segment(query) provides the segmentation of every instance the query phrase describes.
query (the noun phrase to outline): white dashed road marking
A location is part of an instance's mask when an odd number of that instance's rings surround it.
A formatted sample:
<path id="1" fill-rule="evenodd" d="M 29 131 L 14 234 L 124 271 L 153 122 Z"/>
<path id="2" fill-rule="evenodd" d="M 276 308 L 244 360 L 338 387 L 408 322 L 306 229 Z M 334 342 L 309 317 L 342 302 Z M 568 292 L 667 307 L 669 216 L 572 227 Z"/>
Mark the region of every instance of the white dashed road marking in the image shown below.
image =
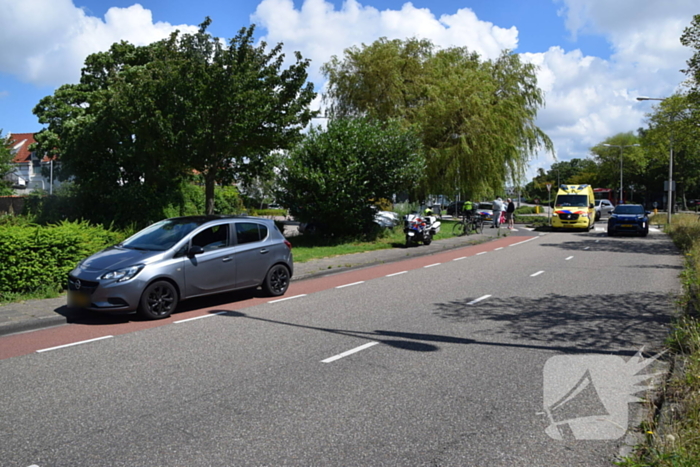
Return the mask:
<path id="1" fill-rule="evenodd" d="M 321 361 L 323 363 L 329 363 L 340 359 L 358 352 L 378 344 L 380 342 L 371 342 L 355 348 L 334 356 Z"/>
<path id="2" fill-rule="evenodd" d="M 530 277 L 535 277 L 539 275 L 544 273 L 543 269 L 542 271 L 539 271 L 533 274 L 532 273 Z"/>
<path id="3" fill-rule="evenodd" d="M 97 338 L 87 340 L 73 343 L 63 345 L 49 348 L 37 350 L 36 352 L 38 353 L 50 351 L 64 348 L 82 344 L 93 342 L 105 339 L 112 338 L 113 336 L 111 335 L 107 335 L 109 336 L 105 336 Z"/>
<path id="4" fill-rule="evenodd" d="M 391 274 L 386 275 L 386 277 L 391 277 L 407 273 L 409 271 L 403 271 L 399 272 Z"/>
<path id="5" fill-rule="evenodd" d="M 490 297 L 492 296 L 490 295 L 485 295 L 483 296 L 478 298 L 467 303 L 467 305 L 472 305 L 477 303 Z"/>
<path id="6" fill-rule="evenodd" d="M 302 294 L 294 296 L 293 296 L 275 300 L 269 301 L 267 302 L 268 304 L 281 302 L 284 301 L 298 298 L 307 296 L 305 295 L 307 294 Z"/>
<path id="7" fill-rule="evenodd" d="M 336 287 L 336 289 L 358 285 L 364 283 L 364 281 L 360 281 L 356 282 L 339 286 Z"/>

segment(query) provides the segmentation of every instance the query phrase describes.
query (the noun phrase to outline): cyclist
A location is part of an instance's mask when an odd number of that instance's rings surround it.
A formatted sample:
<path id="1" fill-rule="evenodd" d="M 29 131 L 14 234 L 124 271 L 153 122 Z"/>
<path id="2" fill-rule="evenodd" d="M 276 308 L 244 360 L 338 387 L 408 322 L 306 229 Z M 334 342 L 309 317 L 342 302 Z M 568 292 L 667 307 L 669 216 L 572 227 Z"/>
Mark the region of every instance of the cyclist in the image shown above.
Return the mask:
<path id="1" fill-rule="evenodd" d="M 466 200 L 463 206 L 463 217 L 467 220 L 471 220 L 474 214 L 474 205 L 470 200 Z"/>

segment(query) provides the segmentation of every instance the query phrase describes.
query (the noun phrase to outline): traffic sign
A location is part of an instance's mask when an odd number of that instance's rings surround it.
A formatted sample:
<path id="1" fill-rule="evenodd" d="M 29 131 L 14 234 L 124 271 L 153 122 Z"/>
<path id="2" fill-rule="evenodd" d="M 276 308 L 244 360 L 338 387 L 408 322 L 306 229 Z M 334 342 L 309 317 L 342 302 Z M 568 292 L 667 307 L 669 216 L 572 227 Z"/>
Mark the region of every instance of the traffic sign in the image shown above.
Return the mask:
<path id="1" fill-rule="evenodd" d="M 548 192 L 551 191 L 552 184 L 551 183 L 547 183 L 546 185 Z"/>

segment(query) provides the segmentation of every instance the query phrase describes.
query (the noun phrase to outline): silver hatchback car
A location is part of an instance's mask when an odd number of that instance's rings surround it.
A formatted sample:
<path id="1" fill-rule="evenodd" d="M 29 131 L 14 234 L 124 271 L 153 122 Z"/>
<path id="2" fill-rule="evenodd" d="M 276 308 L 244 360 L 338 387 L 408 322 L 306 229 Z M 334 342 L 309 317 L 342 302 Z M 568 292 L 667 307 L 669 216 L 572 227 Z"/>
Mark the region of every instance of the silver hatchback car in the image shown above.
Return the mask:
<path id="1" fill-rule="evenodd" d="M 281 296 L 287 291 L 293 272 L 292 246 L 284 237 L 272 220 L 252 217 L 204 216 L 193 216 L 168 219 L 153 224 L 119 244 L 105 249 L 80 262 L 68 277 L 68 306 L 97 311 L 122 312 L 138 311 L 143 317 L 151 319 L 165 318 L 173 312 L 180 300 L 240 289 L 261 287 L 268 296 Z"/>

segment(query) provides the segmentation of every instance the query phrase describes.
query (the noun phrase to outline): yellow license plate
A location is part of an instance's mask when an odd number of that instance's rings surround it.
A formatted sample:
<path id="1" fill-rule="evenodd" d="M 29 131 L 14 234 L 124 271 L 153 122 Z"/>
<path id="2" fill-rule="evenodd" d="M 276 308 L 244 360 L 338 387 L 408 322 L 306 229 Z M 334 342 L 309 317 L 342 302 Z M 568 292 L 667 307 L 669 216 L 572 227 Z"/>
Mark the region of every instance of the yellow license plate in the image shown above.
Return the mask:
<path id="1" fill-rule="evenodd" d="M 635 226 L 631 224 L 622 224 L 621 227 L 627 228 L 631 228 Z"/>
<path id="2" fill-rule="evenodd" d="M 73 291 L 69 291 L 68 296 L 68 306 L 72 307 L 81 308 L 89 306 L 91 302 L 90 296 L 84 293 Z"/>

